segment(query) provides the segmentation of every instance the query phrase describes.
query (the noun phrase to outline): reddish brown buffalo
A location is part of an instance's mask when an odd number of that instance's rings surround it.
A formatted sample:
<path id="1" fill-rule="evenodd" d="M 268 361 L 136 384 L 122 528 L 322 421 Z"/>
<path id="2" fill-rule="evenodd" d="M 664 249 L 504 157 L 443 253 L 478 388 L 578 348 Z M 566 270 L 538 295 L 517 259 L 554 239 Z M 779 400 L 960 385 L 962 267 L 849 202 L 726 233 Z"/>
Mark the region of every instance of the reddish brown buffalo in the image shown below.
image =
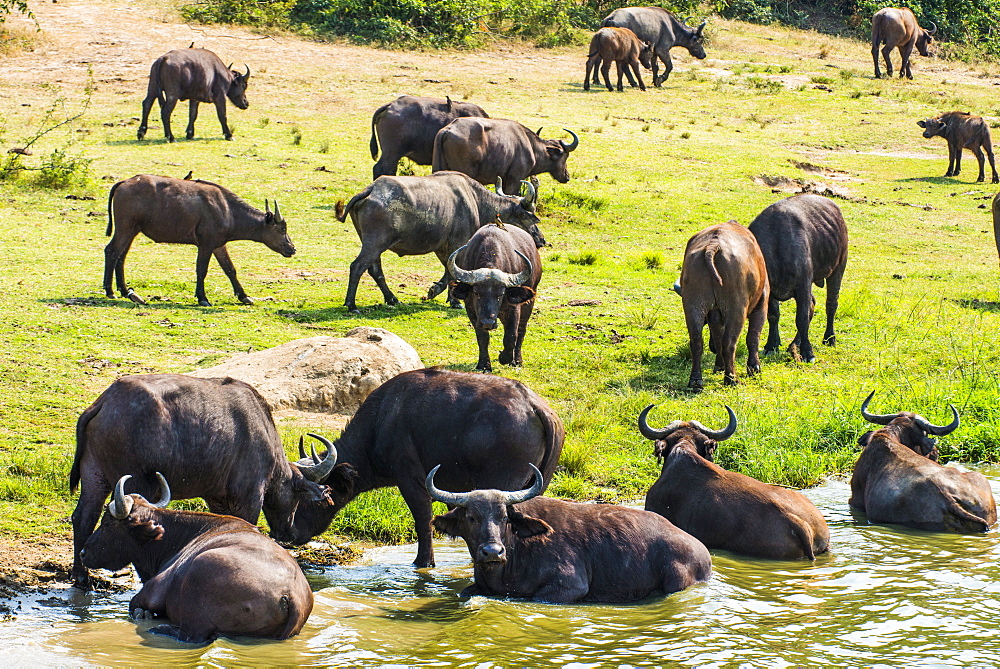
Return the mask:
<path id="1" fill-rule="evenodd" d="M 746 340 L 748 352 L 747 370 L 750 376 L 760 371 L 759 340 L 766 319 L 769 294 L 768 276 L 763 255 L 752 233 L 734 220 L 707 228 L 694 235 L 687 244 L 680 282 L 680 289 L 690 341 L 692 368 L 688 387 L 698 390 L 702 388 L 703 327 L 708 324 L 710 332 L 710 350 L 716 354 L 714 371 L 725 371 L 724 381 L 727 386 L 737 383 L 735 368 L 736 345 L 745 321 L 750 318 Z"/>
<path id="2" fill-rule="evenodd" d="M 981 117 L 964 112 L 946 112 L 934 118 L 918 121 L 917 126 L 924 128 L 923 136 L 928 139 L 937 136 L 945 138 L 948 144 L 949 156 L 949 166 L 945 176 L 959 176 L 961 169 L 962 149 L 970 149 L 976 156 L 979 167 L 978 183 L 985 181 L 984 149 L 992 170 L 992 183 L 1000 183 L 1000 177 L 997 172 L 989 127 Z"/>
<path id="3" fill-rule="evenodd" d="M 887 77 L 892 77 L 892 66 L 890 58 L 891 51 L 898 47 L 901 56 L 900 79 L 904 76 L 913 79 L 910 67 L 910 56 L 915 45 L 920 54 L 926 57 L 930 55 L 928 47 L 933 40 L 933 35 L 936 31 L 936 27 L 929 31 L 920 27 L 913 12 L 907 8 L 890 8 L 880 10 L 874 14 L 872 21 L 872 54 L 874 62 L 875 78 L 881 78 L 878 55 L 880 45 L 885 45 L 881 50 L 886 65 Z"/>
<path id="4" fill-rule="evenodd" d="M 609 77 L 609 72 L 612 62 L 617 64 L 617 90 L 623 91 L 622 77 L 630 67 L 633 71 L 640 90 L 645 90 L 639 67 L 640 61 L 647 69 L 651 68 L 652 51 L 650 42 L 643 42 L 628 28 L 605 27 L 597 31 L 591 40 L 586 67 L 586 73 L 584 81 L 584 89 L 589 91 L 591 72 L 599 67 L 609 92 L 613 90 Z"/>
<path id="5" fill-rule="evenodd" d="M 987 531 L 997 520 L 996 508 L 989 481 L 981 474 L 942 466 L 937 463 L 938 453 L 935 443 L 928 435 L 944 436 L 958 428 L 959 414 L 952 405 L 953 421 L 947 426 L 938 426 L 911 412 L 882 415 L 868 414 L 867 409 L 875 391 L 862 403 L 861 412 L 866 421 L 886 427 L 865 434 L 858 440 L 863 450 L 854 468 L 851 484 L 850 506 L 866 513 L 870 522 L 898 524 L 925 530 L 970 533 Z"/>
<path id="6" fill-rule="evenodd" d="M 646 495 L 645 508 L 665 517 L 681 529 L 691 534 L 707 546 L 752 556 L 775 559 L 815 558 L 816 554 L 827 551 L 829 544 L 829 529 L 820 511 L 800 492 L 766 484 L 743 474 L 727 471 L 712 461 L 718 443 L 735 433 L 737 425 L 735 414 L 727 405 L 729 424 L 721 430 L 710 430 L 696 421 L 675 421 L 663 429 L 650 428 L 646 418 L 653 405 L 649 405 L 638 416 L 639 429 L 643 436 L 654 441 L 654 454 L 663 461 L 662 473 Z"/>

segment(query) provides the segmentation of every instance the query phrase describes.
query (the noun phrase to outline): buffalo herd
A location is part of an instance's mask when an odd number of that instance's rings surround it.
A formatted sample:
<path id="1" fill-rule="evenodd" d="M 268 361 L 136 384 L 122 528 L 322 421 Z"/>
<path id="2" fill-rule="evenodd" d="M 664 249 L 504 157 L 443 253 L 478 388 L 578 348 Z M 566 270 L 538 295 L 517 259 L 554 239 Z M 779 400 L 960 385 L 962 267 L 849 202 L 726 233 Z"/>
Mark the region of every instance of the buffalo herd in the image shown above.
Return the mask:
<path id="1" fill-rule="evenodd" d="M 69 489 L 81 493 L 73 515 L 75 585 L 90 588 L 90 569 L 134 566 L 144 586 L 129 602 L 132 617 L 164 619 L 156 631 L 190 642 L 204 642 L 223 634 L 285 639 L 299 632 L 313 607 L 313 595 L 294 559 L 277 542 L 299 546 L 327 530 L 335 515 L 362 492 L 395 486 L 411 512 L 418 540 L 415 567 L 434 567 L 432 530 L 466 541 L 474 567 L 474 583 L 462 593 L 553 601 L 631 602 L 680 590 L 711 578 L 711 548 L 766 559 L 815 559 L 830 548 L 830 531 L 821 513 L 803 494 L 724 469 L 714 462 L 719 444 L 736 433 L 738 418 L 729 406 L 727 427 L 714 431 L 695 421 L 675 420 L 662 429 L 649 426 L 650 405 L 637 416 L 637 432 L 650 441 L 663 470 L 646 495 L 644 510 L 611 504 L 574 503 L 542 496 L 558 464 L 565 436 L 562 421 L 545 400 L 522 383 L 502 377 L 432 368 L 402 373 L 372 391 L 336 440 L 312 433 L 309 452 L 300 438 L 298 461 L 288 460 L 268 405 L 252 386 L 230 378 L 204 379 L 174 374 L 132 375 L 115 380 L 79 417 Z M 490 331 L 504 327 L 499 363 L 520 366 L 525 334 L 542 274 L 537 174 L 568 182 L 567 161 L 581 141 L 547 138 L 514 120 L 492 117 L 476 104 L 405 95 L 376 109 L 371 120 L 372 183 L 335 209 L 337 220 L 351 219 L 362 246 L 350 269 L 344 306 L 355 314 L 358 283 L 367 271 L 390 306 L 398 303 L 382 271 L 381 254 L 436 254 L 445 272 L 427 291 L 426 300 L 446 291 L 452 307 L 464 304 L 479 347 L 476 371 L 491 372 Z M 678 283 L 693 358 L 688 387 L 702 390 L 703 328 L 724 384 L 736 384 L 736 346 L 747 321 L 747 375 L 761 372 L 759 345 L 765 322 L 769 325 L 764 354 L 778 352 L 780 302 L 795 299 L 795 334 L 788 349 L 808 363 L 816 360 L 808 332 L 815 308 L 812 286 L 826 287 L 824 344 L 835 345 L 834 320 L 848 256 L 848 229 L 836 203 L 817 194 L 799 194 L 770 205 L 747 228 L 733 220 L 708 227 L 690 237 Z M 139 232 L 156 241 L 198 246 L 196 300 L 209 307 L 203 279 L 214 254 L 240 302 L 250 305 L 225 247 L 230 240 L 256 240 L 286 257 L 296 253 L 276 201 L 262 212 L 215 183 L 141 174 L 113 185 L 109 194 L 104 290 L 111 299 L 113 275 L 122 298 L 145 303 L 124 281 L 124 258 Z M 864 419 L 881 427 L 862 436 L 848 504 L 873 522 L 960 533 L 986 532 L 997 521 L 995 503 L 985 476 L 939 465 L 933 437 L 958 428 L 958 411 L 949 425 L 936 426 L 915 413 L 870 414 L 871 393 L 859 408 Z M 590 44 L 584 88 L 601 73 L 610 91 L 609 66 L 644 90 L 639 64 L 652 69 L 654 86 L 661 87 L 673 68 L 669 51 L 677 45 L 704 59 L 704 22 L 694 28 L 658 7 L 625 7 L 610 13 Z M 162 55 L 152 66 L 137 139 L 143 140 L 153 100 L 159 101 L 165 136 L 173 142 L 169 118 L 178 100 L 191 101 L 186 138 L 192 139 L 199 102 L 214 102 L 227 141 L 226 98 L 245 110 L 249 74 L 227 69 L 213 52 L 191 47 Z M 911 76 L 909 58 L 914 46 L 924 56 L 935 31 L 922 29 L 909 9 L 886 8 L 873 17 L 872 52 L 879 78 L 879 46 L 891 76 L 890 50 L 900 48 L 900 76 Z M 943 136 L 949 145 L 949 176 L 959 175 L 962 149 L 975 151 L 984 181 L 984 151 L 998 183 L 988 128 L 980 117 L 954 112 L 918 122 L 926 137 Z M 169 499 L 202 498 L 211 513 L 168 510 Z M 395 176 L 403 157 L 433 169 L 429 176 Z M 1000 253 L 1000 194 L 992 206 Z M 254 527 L 263 512 L 271 539 Z M 433 500 L 448 505 L 448 512 L 434 516 Z"/>

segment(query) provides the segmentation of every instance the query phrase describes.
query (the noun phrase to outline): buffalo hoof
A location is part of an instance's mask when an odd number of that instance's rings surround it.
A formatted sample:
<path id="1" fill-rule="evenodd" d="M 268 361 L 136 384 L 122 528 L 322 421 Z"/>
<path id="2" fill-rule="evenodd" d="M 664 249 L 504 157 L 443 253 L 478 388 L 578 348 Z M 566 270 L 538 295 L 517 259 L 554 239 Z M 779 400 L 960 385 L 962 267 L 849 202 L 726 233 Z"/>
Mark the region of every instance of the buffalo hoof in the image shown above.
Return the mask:
<path id="1" fill-rule="evenodd" d="M 73 580 L 73 586 L 83 591 L 90 591 L 92 587 L 89 573 L 85 571 L 81 574 L 75 574 Z"/>
<path id="2" fill-rule="evenodd" d="M 172 136 L 168 136 L 167 139 L 168 143 L 173 143 L 175 142 L 175 138 Z"/>
<path id="3" fill-rule="evenodd" d="M 131 617 L 135 620 L 144 620 L 151 619 L 155 618 L 155 614 L 152 612 L 138 607 L 132 610 Z"/>
<path id="4" fill-rule="evenodd" d="M 199 306 L 204 307 L 210 307 L 213 305 L 206 299 L 200 299 L 199 302 Z"/>
<path id="5" fill-rule="evenodd" d="M 733 386 L 738 385 L 738 381 L 736 377 L 728 375 L 724 377 L 724 386 Z"/>
<path id="6" fill-rule="evenodd" d="M 137 140 L 141 141 L 142 140 L 143 140 L 146 133 L 147 128 L 143 127 L 140 127 L 137 132 Z"/>
<path id="7" fill-rule="evenodd" d="M 491 365 L 481 366 L 477 366 L 475 371 L 482 373 L 491 374 L 493 370 Z"/>
<path id="8" fill-rule="evenodd" d="M 823 339 L 823 344 L 829 346 L 836 346 L 836 335 L 831 335 Z"/>
<path id="9" fill-rule="evenodd" d="M 192 140 L 194 137 L 194 133 L 192 132 L 187 132 L 185 136 L 187 140 Z"/>
<path id="10" fill-rule="evenodd" d="M 358 316 L 362 315 L 362 313 L 358 307 L 354 306 L 350 306 L 347 310 L 349 314 Z"/>
<path id="11" fill-rule="evenodd" d="M 770 346 L 764 348 L 762 352 L 765 356 L 777 354 L 779 352 L 780 344 L 771 348 Z"/>
<path id="12" fill-rule="evenodd" d="M 253 305 L 254 301 L 248 296 L 244 295 L 238 297 L 239 302 L 245 305 Z"/>
<path id="13" fill-rule="evenodd" d="M 697 380 L 693 379 L 689 381 L 688 386 L 689 389 L 695 392 L 701 392 L 703 389 L 703 385 L 700 379 Z"/>
<path id="14" fill-rule="evenodd" d="M 227 135 L 223 138 L 228 141 L 233 141 L 233 137 L 231 133 Z"/>
<path id="15" fill-rule="evenodd" d="M 996 184 L 1000 183 L 1000 177 L 994 176 L 991 183 Z"/>
<path id="16" fill-rule="evenodd" d="M 385 304 L 388 306 L 397 306 L 399 303 L 399 299 L 394 296 L 390 296 L 389 298 L 385 299 Z"/>
<path id="17" fill-rule="evenodd" d="M 747 376 L 755 376 L 761 372 L 761 368 L 759 364 L 754 365 L 747 365 Z M 733 383 L 735 385 L 735 379 Z"/>
<path id="18" fill-rule="evenodd" d="M 457 300 L 451 300 L 449 303 L 449 308 L 455 309 L 459 309 L 463 307 L 463 305 L 461 301 Z"/>

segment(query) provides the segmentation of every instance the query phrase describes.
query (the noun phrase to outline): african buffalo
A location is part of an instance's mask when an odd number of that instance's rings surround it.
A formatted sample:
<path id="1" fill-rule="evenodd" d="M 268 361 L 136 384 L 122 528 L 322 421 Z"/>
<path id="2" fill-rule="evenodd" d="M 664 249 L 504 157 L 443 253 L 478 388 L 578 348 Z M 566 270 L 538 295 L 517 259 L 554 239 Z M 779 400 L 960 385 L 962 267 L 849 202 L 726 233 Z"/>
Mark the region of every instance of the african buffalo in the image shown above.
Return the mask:
<path id="1" fill-rule="evenodd" d="M 467 242 L 477 229 L 498 219 L 528 231 L 539 247 L 546 243 L 537 226 L 539 220 L 535 212 L 536 192 L 530 184 L 525 185 L 529 193 L 524 197 L 503 195 L 502 184 L 497 180 L 497 193 L 491 192 L 464 174 L 453 172 L 440 172 L 428 176 L 410 177 L 381 176 L 344 205 L 338 201 L 336 208 L 337 220 L 344 222 L 349 213 L 361 242 L 361 249 L 356 259 L 351 263 L 349 281 L 344 304 L 350 313 L 360 313 L 355 302 L 358 283 L 365 270 L 374 279 L 388 305 L 398 304 L 398 300 L 387 285 L 381 266 L 381 255 L 388 249 L 400 256 L 434 253 L 445 267 L 444 276 L 429 288 L 427 300 L 436 296 L 448 286 L 447 260 L 451 253 Z M 459 306 L 458 300 L 452 299 L 452 306 Z"/>
<path id="2" fill-rule="evenodd" d="M 332 487 L 335 513 L 362 492 L 388 486 L 397 486 L 413 516 L 418 539 L 416 567 L 434 566 L 431 500 L 424 488 L 424 478 L 433 466 L 446 461 L 449 472 L 441 478 L 452 490 L 465 491 L 486 487 L 519 488 L 527 485 L 533 476 L 529 465 L 538 465 L 547 485 L 557 465 L 565 437 L 562 422 L 545 400 L 519 382 L 507 378 L 431 368 L 409 371 L 394 377 L 371 393 L 345 428 L 335 445 L 340 462 L 323 482 Z M 326 519 L 325 508 L 314 511 Z"/>
<path id="3" fill-rule="evenodd" d="M 437 465 L 426 477 L 426 490 L 432 499 L 450 505 L 452 511 L 434 518 L 434 527 L 442 533 L 465 540 L 474 563 L 474 584 L 464 589 L 461 595 L 510 596 L 557 603 L 583 601 L 606 602 L 629 602 L 678 591 L 711 578 L 711 558 L 704 545 L 657 514 L 610 504 L 586 504 L 539 497 L 543 489 L 542 475 L 536 468 L 533 486 L 513 493 L 491 488 L 462 493 L 446 492 L 435 487 L 434 478 L 441 465 Z"/>
<path id="4" fill-rule="evenodd" d="M 961 171 L 962 149 L 969 149 L 975 154 L 979 167 L 978 184 L 985 181 L 984 149 L 992 170 L 992 184 L 1000 183 L 1000 176 L 997 172 L 989 127 L 982 117 L 963 112 L 945 112 L 936 117 L 918 121 L 917 126 L 924 128 L 923 137 L 929 139 L 938 135 L 946 139 L 949 152 L 949 166 L 945 176 L 958 176 Z"/>
<path id="5" fill-rule="evenodd" d="M 142 141 L 147 130 L 148 117 L 154 101 L 159 101 L 164 132 L 168 142 L 175 142 L 170 126 L 170 117 L 178 100 L 189 100 L 189 121 L 186 131 L 186 139 L 194 138 L 194 124 L 198 114 L 198 103 L 214 103 L 225 139 L 232 140 L 232 134 L 227 123 L 226 97 L 241 109 L 247 109 L 249 105 L 245 94 L 251 72 L 247 65 L 245 73 L 240 73 L 225 66 L 216 54 L 206 49 L 189 48 L 173 50 L 158 58 L 151 67 L 146 97 L 142 104 L 142 118 L 137 133 L 137 139 Z"/>
<path id="6" fill-rule="evenodd" d="M 503 347 L 498 359 L 501 364 L 520 366 L 522 362 L 521 350 L 527 325 L 533 309 L 535 294 L 542 273 L 540 256 L 530 235 L 519 228 L 488 225 L 477 230 L 466 245 L 451 254 L 447 266 L 450 274 L 454 277 L 453 297 L 464 301 L 469 319 L 475 331 L 479 350 L 477 370 L 492 371 L 489 353 L 490 330 L 496 330 L 498 319 L 504 327 Z"/>
<path id="7" fill-rule="evenodd" d="M 71 493 L 81 486 L 80 498 L 72 516 L 74 536 L 74 583 L 80 587 L 89 588 L 89 576 L 78 554 L 92 532 L 114 481 L 126 474 L 132 474 L 138 493 L 149 496 L 157 490 L 156 472 L 161 472 L 175 484 L 174 496 L 179 499 L 201 497 L 212 512 L 233 515 L 255 524 L 262 510 L 275 540 L 302 544 L 326 529 L 333 512 L 328 488 L 316 482 L 326 477 L 337 461 L 335 450 L 317 464 L 289 463 L 266 402 L 250 385 L 231 378 L 199 378 L 176 374 L 127 375 L 116 380 L 78 419 L 76 429 L 77 446 L 69 480 Z M 320 520 L 301 512 L 308 509 Z M 326 523 L 319 518 L 326 511 Z"/>
<path id="8" fill-rule="evenodd" d="M 816 554 L 828 551 L 829 529 L 820 511 L 800 492 L 766 484 L 743 474 L 726 470 L 713 462 L 718 443 L 734 435 L 737 425 L 735 414 L 728 405 L 729 424 L 721 430 L 709 430 L 697 421 L 675 421 L 663 429 L 652 429 L 647 422 L 647 415 L 654 405 L 649 405 L 639 414 L 638 423 L 641 434 L 654 442 L 654 453 L 663 463 L 661 474 L 646 495 L 645 510 L 660 514 L 708 546 L 750 556 L 775 559 L 815 558 Z"/>
<path id="9" fill-rule="evenodd" d="M 396 175 L 398 161 L 405 156 L 417 164 L 428 165 L 432 163 L 434 139 L 438 131 L 457 117 L 490 117 L 480 106 L 470 103 L 452 101 L 449 96 L 444 99 L 404 95 L 378 108 L 372 116 L 372 130 L 370 145 L 372 160 L 377 159 L 381 144 L 382 155 L 373 168 L 373 180 L 384 175 Z"/>
<path id="10" fill-rule="evenodd" d="M 760 334 L 766 319 L 769 295 L 768 276 L 763 255 L 754 237 L 748 229 L 732 220 L 708 228 L 694 235 L 687 244 L 679 286 L 689 335 L 692 365 L 688 387 L 697 390 L 702 388 L 703 327 L 708 324 L 710 332 L 710 350 L 716 354 L 714 371 L 725 371 L 724 384 L 736 385 L 735 360 L 737 342 L 745 321 L 750 318 L 746 341 L 748 353 L 747 371 L 750 376 L 761 371 L 758 350 Z"/>
<path id="11" fill-rule="evenodd" d="M 670 75 L 673 65 L 669 52 L 674 46 L 685 47 L 694 58 L 704 59 L 706 55 L 703 44 L 704 37 L 703 33 L 706 22 L 702 22 L 697 28 L 691 28 L 661 7 L 624 7 L 611 12 L 602 22 L 602 27 L 616 27 L 629 29 L 643 42 L 650 42 L 652 51 L 651 62 L 654 86 L 659 87 Z M 665 69 L 662 77 L 658 77 L 657 58 L 662 60 Z M 598 83 L 595 70 L 594 82 Z M 626 71 L 631 83 L 631 75 Z"/>
<path id="12" fill-rule="evenodd" d="M 609 92 L 613 90 L 609 77 L 610 65 L 614 62 L 617 68 L 617 89 L 623 92 L 622 76 L 630 67 L 634 72 L 640 90 L 645 90 L 639 67 L 640 61 L 645 68 L 651 68 L 651 44 L 638 39 L 632 31 L 626 28 L 616 28 L 611 27 L 598 30 L 592 38 L 589 49 L 583 88 L 589 91 L 591 71 L 596 75 L 599 68 Z"/>
<path id="13" fill-rule="evenodd" d="M 768 310 L 769 333 L 764 348 L 764 354 L 775 353 L 781 345 L 779 329 L 780 302 L 794 298 L 796 303 L 796 335 L 791 346 L 797 347 L 803 361 L 814 362 L 815 358 L 808 334 L 809 327 L 814 311 L 815 299 L 812 292 L 812 284 L 822 287 L 826 282 L 826 325 L 823 344 L 835 345 L 834 319 L 838 306 L 840 290 L 848 256 L 848 233 L 840 208 L 831 200 L 815 194 L 800 194 L 779 201 L 764 209 L 748 227 L 756 239 L 765 260 L 770 291 Z"/>
<path id="14" fill-rule="evenodd" d="M 515 121 L 502 119 L 461 118 L 453 121 L 438 132 L 434 142 L 433 171 L 454 170 L 464 173 L 483 184 L 492 184 L 501 179 L 511 195 L 519 193 L 520 182 L 535 174 L 548 173 L 558 182 L 565 183 L 571 179 L 566 164 L 568 155 L 579 146 L 579 138 L 572 131 L 566 130 L 574 139 L 568 143 L 562 140 L 541 140 L 541 127 L 537 133 Z"/>
<path id="15" fill-rule="evenodd" d="M 878 55 L 881 44 L 885 45 L 881 50 L 885 63 L 888 78 L 892 78 L 892 67 L 890 56 L 893 49 L 898 47 L 901 58 L 899 76 L 913 79 L 910 64 L 910 57 L 915 45 L 920 54 L 926 57 L 930 55 L 928 48 L 937 29 L 928 31 L 920 27 L 911 9 L 886 7 L 876 12 L 872 20 L 872 46 L 871 51 L 874 63 L 875 78 L 881 78 Z"/>
<path id="16" fill-rule="evenodd" d="M 253 304 L 238 280 L 226 246 L 229 241 L 244 240 L 258 241 L 287 258 L 295 254 L 295 248 L 287 234 L 286 225 L 276 202 L 273 214 L 265 200 L 265 212 L 256 209 L 227 189 L 211 182 L 150 175 L 138 175 L 113 185 L 109 192 L 107 236 L 115 235 L 105 248 L 104 287 L 107 297 L 113 298 L 112 277 L 114 272 L 120 294 L 139 304 L 147 304 L 124 280 L 124 261 L 134 239 L 140 232 L 156 242 L 192 244 L 198 247 L 196 267 L 196 296 L 200 306 L 211 306 L 205 292 L 204 283 L 210 259 L 213 255 L 231 282 L 236 297 L 244 304 Z"/>
<path id="17" fill-rule="evenodd" d="M 911 412 L 882 415 L 868 414 L 867 409 L 875 391 L 862 403 L 861 412 L 866 421 L 886 427 L 864 434 L 858 441 L 863 450 L 853 470 L 849 505 L 867 514 L 870 522 L 897 524 L 924 530 L 970 533 L 987 531 L 997 520 L 996 507 L 988 479 L 976 472 L 965 472 L 938 464 L 938 453 L 934 440 L 927 435 L 944 436 L 955 430 L 959 424 L 959 413 L 951 406 L 954 418 L 950 425 L 938 426 Z"/>
<path id="18" fill-rule="evenodd" d="M 98 529 L 89 537 L 80 555 L 86 567 L 119 570 L 133 563 L 144 586 L 129 602 L 129 614 L 136 619 L 166 617 L 171 623 L 154 627 L 151 632 L 170 635 L 184 642 L 205 643 L 221 635 L 286 639 L 299 633 L 313 609 L 313 592 L 295 560 L 286 551 L 258 531 L 256 527 L 237 517 L 166 509 L 171 493 L 164 476 L 156 473 L 161 487 L 160 500 L 152 504 L 139 494 L 124 495 L 124 485 L 131 475 L 122 475 L 115 486 L 113 498 Z"/>

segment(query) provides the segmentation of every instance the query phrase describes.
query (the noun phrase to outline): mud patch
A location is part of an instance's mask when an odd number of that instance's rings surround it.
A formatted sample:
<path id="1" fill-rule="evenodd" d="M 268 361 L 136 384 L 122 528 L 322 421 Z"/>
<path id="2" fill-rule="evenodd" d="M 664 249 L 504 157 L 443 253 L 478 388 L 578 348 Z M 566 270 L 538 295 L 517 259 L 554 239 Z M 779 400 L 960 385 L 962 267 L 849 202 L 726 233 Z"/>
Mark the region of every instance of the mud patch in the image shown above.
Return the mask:
<path id="1" fill-rule="evenodd" d="M 757 185 L 770 188 L 772 192 L 793 194 L 804 193 L 812 193 L 830 198 L 834 198 L 857 202 L 867 202 L 867 198 L 856 196 L 843 186 L 827 184 L 827 183 L 779 175 L 760 175 L 753 178 L 753 182 Z"/>
<path id="2" fill-rule="evenodd" d="M 349 544 L 339 545 L 324 541 L 313 540 L 303 546 L 288 548 L 291 554 L 303 568 L 322 568 L 352 563 L 358 560 L 364 553 L 363 549 Z"/>
<path id="3" fill-rule="evenodd" d="M 801 170 L 808 173 L 820 175 L 828 179 L 840 181 L 862 181 L 854 177 L 844 171 L 825 167 L 811 163 L 792 159 L 789 161 L 792 165 Z"/>

